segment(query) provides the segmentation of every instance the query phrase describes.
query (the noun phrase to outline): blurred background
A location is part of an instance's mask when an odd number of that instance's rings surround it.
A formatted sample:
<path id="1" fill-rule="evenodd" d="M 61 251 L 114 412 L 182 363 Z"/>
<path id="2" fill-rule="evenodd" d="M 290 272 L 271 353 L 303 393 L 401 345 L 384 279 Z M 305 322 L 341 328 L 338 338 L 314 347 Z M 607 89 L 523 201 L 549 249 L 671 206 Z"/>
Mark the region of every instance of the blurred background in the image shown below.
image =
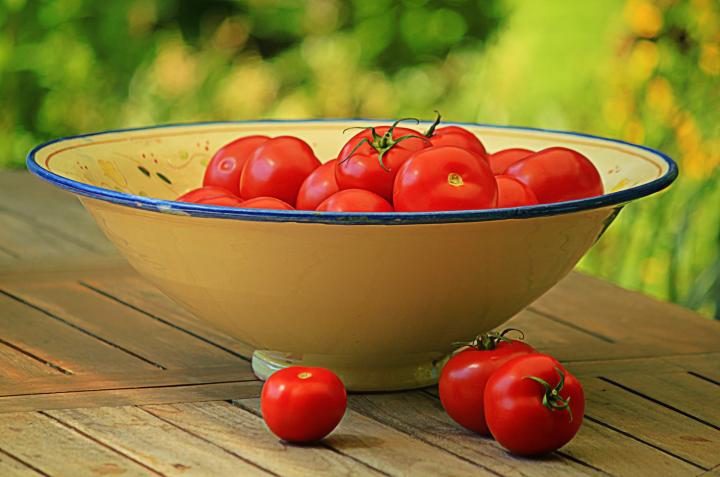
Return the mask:
<path id="1" fill-rule="evenodd" d="M 438 108 L 446 119 L 567 129 L 623 139 L 660 149 L 680 161 L 681 176 L 670 191 L 629 206 L 581 264 L 581 269 L 628 287 L 691 307 L 709 317 L 720 318 L 720 5 L 717 0 L 470 0 L 352 0 L 246 0 L 242 1 L 148 0 L 99 2 L 91 0 L 0 0 L 0 168 L 22 168 L 25 153 L 35 144 L 59 136 L 111 128 L 186 121 L 255 118 L 360 117 L 433 117 Z"/>

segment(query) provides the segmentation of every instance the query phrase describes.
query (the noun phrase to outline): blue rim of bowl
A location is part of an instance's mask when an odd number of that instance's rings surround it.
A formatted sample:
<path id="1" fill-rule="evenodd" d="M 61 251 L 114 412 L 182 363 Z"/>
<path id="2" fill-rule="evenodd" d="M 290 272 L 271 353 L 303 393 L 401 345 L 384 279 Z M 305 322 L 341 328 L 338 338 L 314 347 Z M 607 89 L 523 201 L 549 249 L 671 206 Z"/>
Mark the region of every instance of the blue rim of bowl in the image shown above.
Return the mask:
<path id="1" fill-rule="evenodd" d="M 35 160 L 36 154 L 45 147 L 60 142 L 89 137 L 155 129 L 235 124 L 266 123 L 286 124 L 348 122 L 393 122 L 386 119 L 330 118 L 324 119 L 222 121 L 169 124 L 102 131 L 60 138 L 38 145 L 29 152 L 26 159 L 27 168 L 35 175 L 61 188 L 83 196 L 129 207 L 168 214 L 197 217 L 269 222 L 292 222 L 346 225 L 404 225 L 491 221 L 507 219 L 522 219 L 563 214 L 621 205 L 664 189 L 674 181 L 678 174 L 677 164 L 667 155 L 654 149 L 620 140 L 574 132 L 537 128 L 461 122 L 444 122 L 443 125 L 452 125 L 547 133 L 586 138 L 627 146 L 652 153 L 664 160 L 669 168 L 661 177 L 640 185 L 595 197 L 571 201 L 513 208 L 427 212 L 401 212 L 385 213 L 293 211 L 262 209 L 245 209 L 186 203 L 128 194 L 87 184 L 60 176 L 41 167 Z M 430 124 L 429 120 L 420 124 Z"/>

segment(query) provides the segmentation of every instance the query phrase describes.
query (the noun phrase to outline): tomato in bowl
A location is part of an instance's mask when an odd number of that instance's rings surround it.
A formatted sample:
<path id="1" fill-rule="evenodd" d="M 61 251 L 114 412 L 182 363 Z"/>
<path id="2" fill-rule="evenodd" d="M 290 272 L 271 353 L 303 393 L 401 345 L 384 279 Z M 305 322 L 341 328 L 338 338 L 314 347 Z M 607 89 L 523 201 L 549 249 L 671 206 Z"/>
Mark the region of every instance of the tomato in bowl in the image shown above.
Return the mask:
<path id="1" fill-rule="evenodd" d="M 517 207 L 441 211 L 327 212 L 308 210 L 246 208 L 174 201 L 183 193 L 202 186 L 203 171 L 217 150 L 241 136 L 298 137 L 308 144 L 321 162 L 336 158 L 349 137 L 341 133 L 344 128 L 393 123 L 367 120 L 300 120 L 185 124 L 104 132 L 56 140 L 33 149 L 27 159 L 28 168 L 40 177 L 77 195 L 116 247 L 142 275 L 202 320 L 254 348 L 253 366 L 260 378 L 288 365 L 324 367 L 336 372 L 350 390 L 383 390 L 415 388 L 436 383 L 442 357 L 453 349 L 453 342 L 466 341 L 503 323 L 562 279 L 606 229 L 624 204 L 666 188 L 678 175 L 674 161 L 658 151 L 620 141 L 567 132 L 472 124 L 457 124 L 479 137 L 489 154 L 513 147 L 537 152 L 554 146 L 578 151 L 592 161 L 602 180 L 604 194 L 581 199 Z"/>

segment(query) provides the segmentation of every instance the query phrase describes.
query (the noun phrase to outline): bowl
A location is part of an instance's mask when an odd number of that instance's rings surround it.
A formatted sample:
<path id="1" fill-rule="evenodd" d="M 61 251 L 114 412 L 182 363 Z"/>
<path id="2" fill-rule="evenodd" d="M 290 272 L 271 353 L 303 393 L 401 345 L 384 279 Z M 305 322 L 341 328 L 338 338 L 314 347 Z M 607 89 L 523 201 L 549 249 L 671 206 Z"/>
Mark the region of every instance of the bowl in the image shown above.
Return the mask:
<path id="1" fill-rule="evenodd" d="M 136 270 L 166 294 L 204 321 L 253 348 L 253 369 L 261 379 L 283 367 L 295 364 L 326 367 L 338 373 L 350 391 L 410 389 L 435 384 L 442 361 L 458 341 L 466 341 L 505 322 L 562 279 L 603 233 L 627 202 L 666 188 L 678 174 L 675 163 L 661 152 L 625 142 L 575 133 L 514 127 L 459 123 L 479 136 L 490 152 L 512 146 L 537 150 L 554 145 L 576 149 L 592 160 L 602 176 L 606 195 L 580 200 L 518 208 L 420 213 L 328 213 L 230 208 L 174 202 L 181 193 L 200 185 L 204 168 L 215 150 L 239 135 L 296 135 L 310 143 L 322 161 L 333 159 L 347 138 L 342 129 L 387 122 L 363 120 L 300 120 L 203 123 L 149 127 L 96 133 L 60 139 L 36 147 L 28 156 L 27 166 L 35 175 L 77 195 L 103 231 Z"/>

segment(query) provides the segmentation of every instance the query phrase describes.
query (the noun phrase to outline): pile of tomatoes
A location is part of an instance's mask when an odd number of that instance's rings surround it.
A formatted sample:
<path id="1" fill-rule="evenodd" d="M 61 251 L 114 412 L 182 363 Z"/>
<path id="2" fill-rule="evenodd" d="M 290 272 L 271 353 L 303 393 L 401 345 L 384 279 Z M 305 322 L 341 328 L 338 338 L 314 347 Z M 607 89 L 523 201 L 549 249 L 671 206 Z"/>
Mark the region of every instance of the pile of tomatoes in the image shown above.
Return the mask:
<path id="1" fill-rule="evenodd" d="M 540 455 L 555 451 L 570 441 L 578 431 L 583 420 L 585 403 L 582 385 L 555 358 L 538 352 L 524 341 L 507 338 L 510 329 L 500 333 L 492 332 L 480 336 L 457 351 L 444 365 L 439 382 L 439 394 L 442 405 L 451 418 L 467 429 L 482 435 L 492 435 L 504 448 L 517 455 Z M 342 381 L 332 372 L 322 368 L 302 367 L 287 367 L 271 375 L 264 385 L 261 396 L 261 406 L 263 417 L 270 430 L 283 440 L 294 442 L 313 442 L 324 438 L 339 424 L 346 410 L 347 396 Z"/>
<path id="2" fill-rule="evenodd" d="M 246 208 L 343 212 L 406 212 L 468 210 L 515 207 L 580 199 L 604 194 L 601 178 L 591 161 L 577 151 L 561 147 L 552 147 L 537 152 L 519 148 L 508 149 L 489 154 L 478 137 L 468 130 L 459 126 L 439 127 L 439 117 L 425 133 L 399 125 L 400 120 L 391 125 L 363 128 L 344 145 L 335 159 L 322 164 L 306 141 L 293 136 L 266 137 L 257 135 L 242 137 L 224 146 L 216 152 L 206 169 L 202 186 L 181 196 L 176 200 L 202 204 Z"/>

